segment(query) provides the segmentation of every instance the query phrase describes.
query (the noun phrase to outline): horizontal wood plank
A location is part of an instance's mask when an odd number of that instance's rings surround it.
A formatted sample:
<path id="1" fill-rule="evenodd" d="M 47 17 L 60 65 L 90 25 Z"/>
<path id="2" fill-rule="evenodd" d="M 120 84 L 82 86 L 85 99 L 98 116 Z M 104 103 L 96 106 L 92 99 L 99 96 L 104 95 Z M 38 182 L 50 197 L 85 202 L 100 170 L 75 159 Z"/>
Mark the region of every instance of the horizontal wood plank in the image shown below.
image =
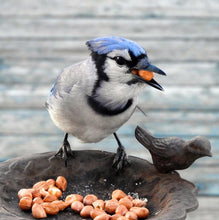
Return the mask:
<path id="1" fill-rule="evenodd" d="M 45 5 L 45 1 L 41 0 L 33 1 L 24 0 L 20 0 L 18 4 L 14 7 L 16 0 L 9 0 L 1 2 L 1 10 L 2 8 L 1 17 L 15 17 L 13 16 L 21 17 L 25 16 L 26 17 L 117 17 L 115 18 L 124 17 L 167 17 L 165 16 L 174 17 L 218 17 L 218 11 L 219 5 L 217 0 L 211 0 L 210 2 L 207 0 L 194 0 L 191 4 L 191 0 L 178 1 L 176 0 L 148 1 L 140 0 L 137 3 L 131 0 L 127 0 L 125 3 L 121 0 L 112 0 L 98 1 L 97 5 L 95 0 L 91 0 L 84 2 L 79 0 L 75 0 L 70 2 L 67 0 L 58 0 L 48 1 Z"/>
<path id="2" fill-rule="evenodd" d="M 219 192 L 218 183 L 219 185 L 218 177 L 219 179 L 218 170 L 219 165 L 216 161 L 215 162 L 216 158 L 205 158 L 205 163 L 203 162 L 204 158 L 196 161 L 194 163 L 191 167 L 185 170 L 179 171 L 181 177 L 187 180 L 192 182 L 197 186 L 198 190 L 198 195 L 204 196 L 203 195 L 215 196 L 219 196 Z M 218 161 L 218 157 L 217 155 L 217 159 Z M 212 168 L 215 167 L 216 169 Z"/>
<path id="3" fill-rule="evenodd" d="M 20 18 L 7 18 L 4 22 L 0 23 L 0 39 L 18 39 L 22 38 L 41 39 L 73 39 L 88 40 L 96 36 L 106 36 L 117 35 L 137 40 L 164 39 L 204 39 L 209 40 L 219 38 L 219 25 L 218 18 L 212 19 L 168 19 L 146 18 L 134 19 L 130 18 L 120 19 L 111 18 L 113 19 L 83 18 L 68 18 L 64 19 L 50 18 L 44 18 L 32 19 L 24 17 Z"/>
<path id="4" fill-rule="evenodd" d="M 203 135 L 211 137 L 219 137 L 219 117 L 218 112 L 194 111 L 195 112 L 174 111 L 170 111 L 166 110 L 162 111 L 148 111 L 145 116 L 137 110 L 126 124 L 119 129 L 120 134 L 127 136 L 133 136 L 135 128 L 138 125 L 148 129 L 155 135 L 175 136 L 176 135 L 183 137 L 189 137 L 197 135 Z M 49 116 L 49 113 L 45 110 L 10 110 L 1 110 L 0 113 L 0 133 L 3 135 L 7 135 L 16 134 L 14 135 L 23 134 L 29 135 L 38 134 L 59 135 L 61 132 L 56 127 L 53 123 Z"/>
<path id="5" fill-rule="evenodd" d="M 32 60 L 32 59 L 40 61 L 47 60 L 51 60 L 55 61 L 57 60 L 62 61 L 66 60 L 66 62 L 70 63 L 74 60 L 82 60 L 88 57 L 89 53 L 84 40 L 52 40 L 48 39 L 42 40 L 36 40 L 32 39 L 28 40 L 24 39 L 19 40 L 15 39 L 13 40 L 1 40 L 0 42 L 1 58 L 3 63 L 5 59 L 6 60 Z M 193 62 L 203 61 L 204 62 L 209 62 L 218 61 L 219 47 L 219 40 L 209 40 L 206 45 L 206 40 L 190 40 L 185 43 L 185 40 L 175 40 L 171 39 L 157 40 L 150 39 L 152 40 L 142 41 L 136 41 L 145 48 L 152 63 L 153 62 L 165 62 L 169 61 L 180 62 L 184 61 Z"/>
<path id="6" fill-rule="evenodd" d="M 170 63 L 161 62 L 157 63 L 152 63 L 161 68 L 167 73 L 167 77 L 160 77 L 159 80 L 160 84 L 180 86 L 214 86 L 219 84 L 219 79 L 218 74 L 219 70 L 218 67 L 217 62 L 204 62 L 200 63 L 186 62 Z M 4 63 L 0 64 L 0 72 L 1 70 L 0 79 L 1 84 L 16 84 L 51 85 L 55 80 L 58 75 L 62 70 L 65 66 L 72 65 L 73 61 L 71 63 L 63 62 L 48 62 L 50 61 L 36 62 L 21 64 L 19 62 L 15 63 Z"/>
<path id="7" fill-rule="evenodd" d="M 199 198 L 198 196 L 199 205 L 198 209 L 187 214 L 187 216 L 186 220 L 214 220 L 218 218 L 218 211 L 219 197 L 208 197 L 200 196 Z"/>
<path id="8" fill-rule="evenodd" d="M 165 88 L 165 92 L 161 92 L 151 87 L 147 86 L 142 94 L 141 94 L 139 102 L 140 107 L 146 112 L 151 109 L 164 110 L 175 110 L 179 109 L 184 110 L 209 110 L 216 111 L 219 107 L 219 101 L 218 97 L 219 93 L 219 88 L 214 86 L 205 88 L 199 87 L 189 87 L 167 86 L 164 84 L 161 85 Z M 32 85 L 17 85 L 9 86 L 0 84 L 0 108 L 41 108 L 41 109 L 45 108 L 45 102 L 49 93 L 51 85 L 44 86 Z M 155 78 L 158 82 L 160 80 Z"/>

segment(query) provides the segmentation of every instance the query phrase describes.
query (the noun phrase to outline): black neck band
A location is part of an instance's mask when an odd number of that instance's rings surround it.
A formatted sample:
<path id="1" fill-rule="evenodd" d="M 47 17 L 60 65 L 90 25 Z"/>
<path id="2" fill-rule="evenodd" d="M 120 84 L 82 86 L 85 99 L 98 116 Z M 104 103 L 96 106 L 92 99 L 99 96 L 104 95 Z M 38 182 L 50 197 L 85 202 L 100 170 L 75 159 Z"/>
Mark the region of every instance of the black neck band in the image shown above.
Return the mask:
<path id="1" fill-rule="evenodd" d="M 104 116 L 112 116 L 117 115 L 124 112 L 125 111 L 132 105 L 133 101 L 133 99 L 129 99 L 125 106 L 121 108 L 112 109 L 104 106 L 103 104 L 98 101 L 93 97 L 91 96 L 87 96 L 87 100 L 90 107 L 96 112 Z"/>

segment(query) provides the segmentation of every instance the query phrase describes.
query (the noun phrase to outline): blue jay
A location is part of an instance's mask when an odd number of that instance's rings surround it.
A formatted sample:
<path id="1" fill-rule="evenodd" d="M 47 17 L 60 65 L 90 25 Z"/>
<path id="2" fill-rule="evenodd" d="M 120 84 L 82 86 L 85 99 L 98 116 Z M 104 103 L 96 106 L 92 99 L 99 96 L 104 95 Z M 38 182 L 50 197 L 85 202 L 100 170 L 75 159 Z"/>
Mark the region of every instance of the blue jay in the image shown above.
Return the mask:
<path id="1" fill-rule="evenodd" d="M 132 115 L 138 103 L 138 95 L 142 92 L 145 83 L 160 90 L 164 90 L 153 78 L 153 72 L 163 75 L 167 75 L 162 70 L 149 63 L 146 51 L 138 44 L 130 40 L 120 37 L 112 36 L 108 37 L 102 37 L 91 40 L 86 43 L 92 54 L 85 60 L 67 67 L 63 71 L 58 77 L 51 90 L 46 105 L 52 120 L 56 126 L 65 132 L 64 142 L 55 156 L 61 156 L 65 161 L 66 166 L 68 157 L 73 155 L 68 140 L 68 133 L 87 143 L 93 143 L 98 142 L 112 134 L 115 136 L 118 146 L 117 152 L 113 162 L 113 166 L 120 170 L 127 162 L 127 157 L 123 146 L 118 138 L 116 132 Z"/>

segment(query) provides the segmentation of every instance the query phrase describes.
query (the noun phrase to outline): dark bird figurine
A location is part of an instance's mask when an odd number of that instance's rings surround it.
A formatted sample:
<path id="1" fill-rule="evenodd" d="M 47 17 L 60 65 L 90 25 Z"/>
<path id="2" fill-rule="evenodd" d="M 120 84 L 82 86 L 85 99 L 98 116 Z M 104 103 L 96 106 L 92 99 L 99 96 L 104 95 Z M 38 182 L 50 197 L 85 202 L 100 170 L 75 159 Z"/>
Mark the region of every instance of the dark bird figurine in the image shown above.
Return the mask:
<path id="1" fill-rule="evenodd" d="M 184 141 L 184 140 L 178 137 L 158 138 L 154 137 L 151 133 L 145 130 L 138 126 L 137 126 L 135 131 L 135 135 L 138 141 L 145 147 L 150 151 L 152 157 L 153 163 L 157 170 L 162 173 L 166 173 L 170 172 L 174 170 L 180 170 L 188 168 L 195 160 L 201 157 L 207 156 L 212 157 L 211 150 L 211 145 L 207 138 L 201 136 L 197 136 L 188 141 Z"/>

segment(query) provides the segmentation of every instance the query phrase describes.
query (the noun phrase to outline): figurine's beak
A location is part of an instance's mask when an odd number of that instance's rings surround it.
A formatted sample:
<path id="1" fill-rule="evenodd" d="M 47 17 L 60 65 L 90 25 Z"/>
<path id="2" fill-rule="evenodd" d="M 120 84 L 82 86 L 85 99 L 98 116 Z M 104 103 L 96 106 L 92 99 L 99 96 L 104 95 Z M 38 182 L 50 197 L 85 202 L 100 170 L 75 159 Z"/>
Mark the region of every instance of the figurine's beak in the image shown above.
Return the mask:
<path id="1" fill-rule="evenodd" d="M 211 157 L 213 156 L 211 152 L 208 152 L 206 155 L 206 156 Z"/>
<path id="2" fill-rule="evenodd" d="M 157 89 L 162 90 L 163 90 L 162 86 L 160 85 L 153 79 L 154 75 L 153 73 L 157 73 L 162 75 L 166 75 L 166 73 L 162 71 L 162 70 L 155 66 L 149 63 L 147 63 L 147 66 L 141 65 L 141 62 L 139 66 L 139 63 L 132 71 L 132 72 L 139 80 L 144 82 Z"/>

